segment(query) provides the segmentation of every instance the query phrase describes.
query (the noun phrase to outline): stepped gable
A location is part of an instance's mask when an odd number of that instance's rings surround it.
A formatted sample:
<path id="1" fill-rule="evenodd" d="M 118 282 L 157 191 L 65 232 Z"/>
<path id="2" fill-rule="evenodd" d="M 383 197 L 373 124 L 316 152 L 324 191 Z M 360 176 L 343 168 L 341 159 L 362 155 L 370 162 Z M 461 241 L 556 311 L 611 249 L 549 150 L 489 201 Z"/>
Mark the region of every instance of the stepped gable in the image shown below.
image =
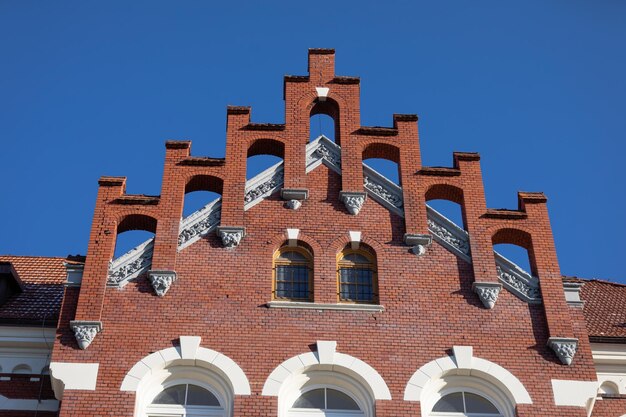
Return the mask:
<path id="1" fill-rule="evenodd" d="M 64 284 L 67 277 L 66 264 L 83 264 L 83 259 L 77 258 L 23 256 L 1 255 L 0 262 L 9 262 L 17 273 L 21 283 L 22 291 L 10 297 L 0 308 L 0 323 L 17 323 L 21 324 L 34 323 L 43 323 L 55 327 L 58 317 L 64 290 Z"/>

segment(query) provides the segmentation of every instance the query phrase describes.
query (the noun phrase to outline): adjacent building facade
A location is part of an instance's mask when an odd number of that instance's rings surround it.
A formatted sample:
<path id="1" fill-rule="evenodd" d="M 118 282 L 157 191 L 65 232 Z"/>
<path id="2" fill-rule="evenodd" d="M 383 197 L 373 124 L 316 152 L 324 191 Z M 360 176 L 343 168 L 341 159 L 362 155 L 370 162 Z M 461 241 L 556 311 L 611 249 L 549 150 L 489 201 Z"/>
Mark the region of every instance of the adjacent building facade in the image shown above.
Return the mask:
<path id="1" fill-rule="evenodd" d="M 236 416 L 313 417 L 539 416 L 604 417 L 626 415 L 626 286 L 561 277 L 543 193 L 520 193 L 517 210 L 487 209 L 478 153 L 454 153 L 452 167 L 425 167 L 421 163 L 416 115 L 393 115 L 393 127 L 367 127 L 360 124 L 359 78 L 335 75 L 333 50 L 309 50 L 309 75 L 284 77 L 285 124 L 252 123 L 248 107 L 228 107 L 225 159 L 192 156 L 190 141 L 167 141 L 161 196 L 126 195 L 124 177 L 101 177 L 86 260 L 46 258 L 57 268 L 60 263 L 67 270 L 55 274 L 55 315 L 34 326 L 47 332 L 50 376 L 44 362 L 39 373 L 32 366 L 27 378 L 43 377 L 41 396 L 30 395 L 29 400 L 52 401 L 41 416 Z M 133 229 L 154 232 L 154 238 L 112 261 L 117 235 Z M 14 288 L 10 301 L 29 292 L 19 268 L 28 258 L 4 257 L 6 279 Z M 493 250 L 498 243 L 516 244 L 528 250 L 532 271 L 526 272 Z M 184 194 L 201 190 L 216 192 L 222 197 L 183 219 Z M 284 160 L 246 182 L 246 159 L 264 153 Z M 323 136 L 310 141 L 310 117 L 322 113 L 334 119 L 334 142 Z M 430 200 L 446 199 L 462 206 L 463 224 L 457 225 L 427 205 Z M 385 158 L 398 164 L 399 185 L 392 182 L 362 162 L 370 158 Z M 9 372 L 1 358 L 2 373 L 10 383 L 0 393 L 8 399 L 20 372 Z"/>

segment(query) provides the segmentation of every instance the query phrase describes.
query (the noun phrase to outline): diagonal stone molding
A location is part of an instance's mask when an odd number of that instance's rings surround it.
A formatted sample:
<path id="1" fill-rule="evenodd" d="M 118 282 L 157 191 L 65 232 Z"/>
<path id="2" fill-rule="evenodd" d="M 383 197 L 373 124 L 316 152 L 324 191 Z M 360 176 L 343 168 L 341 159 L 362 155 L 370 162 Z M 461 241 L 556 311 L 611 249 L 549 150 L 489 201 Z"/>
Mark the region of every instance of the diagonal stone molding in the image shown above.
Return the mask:
<path id="1" fill-rule="evenodd" d="M 83 321 L 75 320 L 70 322 L 70 327 L 73 331 L 78 344 L 81 350 L 85 350 L 93 341 L 98 333 L 102 331 L 102 321 Z"/>

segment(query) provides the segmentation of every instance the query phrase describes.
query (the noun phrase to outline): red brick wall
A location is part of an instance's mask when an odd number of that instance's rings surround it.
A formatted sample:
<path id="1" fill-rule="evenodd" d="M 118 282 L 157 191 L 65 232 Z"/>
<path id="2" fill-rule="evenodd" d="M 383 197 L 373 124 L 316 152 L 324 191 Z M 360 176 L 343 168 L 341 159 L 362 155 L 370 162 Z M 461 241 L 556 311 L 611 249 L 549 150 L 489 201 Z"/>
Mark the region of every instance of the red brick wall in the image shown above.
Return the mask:
<path id="1" fill-rule="evenodd" d="M 595 404 L 593 412 L 592 417 L 621 417 L 626 415 L 626 396 L 605 396 L 601 399 L 597 399 Z"/>
<path id="2" fill-rule="evenodd" d="M 316 340 L 337 340 L 337 351 L 357 357 L 374 367 L 388 384 L 393 400 L 377 402 L 377 417 L 419 416 L 419 403 L 403 402 L 404 388 L 414 372 L 426 363 L 449 354 L 452 345 L 472 345 L 475 355 L 501 365 L 518 377 L 530 393 L 534 404 L 518 406 L 518 416 L 587 416 L 582 407 L 555 408 L 550 379 L 595 380 L 595 374 L 581 310 L 567 307 L 543 196 L 520 195 L 520 211 L 487 213 L 477 157 L 458 154 L 453 168 L 445 171 L 421 170 L 416 121 L 397 120 L 393 130 L 359 130 L 359 83 L 334 78 L 329 54 L 312 54 L 311 67 L 324 67 L 309 79 L 286 82 L 286 125 L 265 128 L 249 125 L 249 110 L 229 109 L 226 162 L 188 164 L 189 147 L 168 148 L 162 198 L 119 203 L 124 184 L 103 183 L 98 199 L 81 293 L 67 290 L 53 361 L 101 363 L 96 392 L 66 391 L 60 416 L 132 416 L 135 395 L 118 391 L 125 375 L 135 363 L 148 354 L 172 346 L 181 334 L 202 336 L 202 346 L 219 351 L 238 363 L 251 381 L 252 396 L 235 399 L 235 416 L 276 416 L 276 399 L 259 396 L 265 381 L 274 368 L 292 356 L 309 351 Z M 302 239 L 314 249 L 314 301 L 334 304 L 337 300 L 336 255 L 348 242 L 348 230 L 362 231 L 364 240 L 377 253 L 380 301 L 385 308 L 383 312 L 270 309 L 264 306 L 272 297 L 272 254 L 284 240 L 285 228 L 300 228 Z M 154 266 L 175 269 L 179 278 L 163 299 L 155 296 L 145 276 L 120 289 L 105 288 L 107 263 L 112 255 L 117 225 L 131 213 L 158 220 Z M 176 229 L 182 207 L 182 190 L 198 174 L 224 179 L 222 225 L 246 227 L 246 236 L 237 248 L 226 250 L 214 233 L 176 254 L 175 249 Z M 424 257 L 415 257 L 403 243 L 404 233 L 427 233 L 424 201 L 432 187 L 441 187 L 439 198 L 447 192 L 464 204 L 464 215 L 472 236 L 472 251 L 478 262 L 473 267 L 434 242 Z M 470 287 L 479 272 L 481 281 L 496 280 L 491 244 L 505 241 L 525 245 L 534 255 L 532 264 L 541 281 L 544 305 L 528 305 L 503 289 L 494 310 L 485 309 Z M 287 210 L 277 194 L 244 213 L 243 194 L 247 149 L 262 138 L 284 143 L 287 188 L 309 188 L 309 198 L 298 211 Z M 358 216 L 350 216 L 339 199 L 340 191 L 362 191 L 362 152 L 372 145 L 367 152 L 394 155 L 394 146 L 400 149 L 401 179 L 404 189 L 406 221 L 369 198 Z M 308 120 L 315 98 L 313 87 L 320 83 L 328 85 L 337 104 L 342 150 L 342 177 L 323 166 L 304 176 L 304 148 L 308 134 Z M 69 329 L 69 320 L 101 320 L 105 328 L 86 351 L 79 350 Z M 573 365 L 564 367 L 546 345 L 549 336 L 578 337 L 581 343 Z"/>

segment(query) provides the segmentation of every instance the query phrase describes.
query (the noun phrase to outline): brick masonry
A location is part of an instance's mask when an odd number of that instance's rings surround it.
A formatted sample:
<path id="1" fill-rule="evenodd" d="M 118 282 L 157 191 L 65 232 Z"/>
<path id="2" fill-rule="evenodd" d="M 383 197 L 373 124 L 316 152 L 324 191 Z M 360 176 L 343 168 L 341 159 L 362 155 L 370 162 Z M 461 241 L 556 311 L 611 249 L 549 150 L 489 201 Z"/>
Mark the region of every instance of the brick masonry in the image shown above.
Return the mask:
<path id="1" fill-rule="evenodd" d="M 392 128 L 373 128 L 360 126 L 359 79 L 334 75 L 334 51 L 310 50 L 308 77 L 285 77 L 285 125 L 261 125 L 250 123 L 250 108 L 228 108 L 226 160 L 190 157 L 190 142 L 167 142 L 161 197 L 125 196 L 125 178 L 101 178 L 81 289 L 67 288 L 52 362 L 98 362 L 100 366 L 96 391 L 66 391 L 59 416 L 133 416 L 135 394 L 119 391 L 123 379 L 132 366 L 148 354 L 176 345 L 180 335 L 202 336 L 201 346 L 219 351 L 239 364 L 251 383 L 252 395 L 235 397 L 234 416 L 277 416 L 277 398 L 261 396 L 263 384 L 274 368 L 292 356 L 310 351 L 317 340 L 336 340 L 337 350 L 365 361 L 379 372 L 391 390 L 392 400 L 376 401 L 377 417 L 421 416 L 420 402 L 403 402 L 404 388 L 414 372 L 427 362 L 451 354 L 452 345 L 472 345 L 475 356 L 497 363 L 519 378 L 530 394 L 534 404 L 517 406 L 518 417 L 556 416 L 586 417 L 584 408 L 554 406 L 551 379 L 594 381 L 596 377 L 582 311 L 566 304 L 544 195 L 537 193 L 519 193 L 519 209 L 510 211 L 489 210 L 486 206 L 478 154 L 455 153 L 453 166 L 447 169 L 422 168 L 416 115 L 395 115 Z M 314 250 L 314 302 L 337 303 L 336 256 L 349 242 L 348 231 L 357 229 L 377 255 L 380 304 L 386 308 L 383 312 L 276 309 L 265 306 L 272 296 L 272 255 L 285 241 L 285 228 L 300 228 L 300 238 Z M 157 232 L 152 269 L 176 270 L 178 278 L 164 298 L 156 297 L 145 275 L 137 278 L 122 289 L 106 288 L 107 270 L 117 234 L 134 228 Z M 495 243 L 515 243 L 528 249 L 534 274 L 540 278 L 543 305 L 528 305 L 503 289 L 494 310 L 486 310 L 472 289 L 472 282 L 497 282 L 493 249 Z M 427 233 L 425 201 L 443 197 L 461 204 L 466 227 L 470 233 L 473 264 L 468 264 L 434 242 L 421 258 L 417 258 L 403 242 L 404 233 Z M 246 236 L 238 247 L 226 250 L 214 233 L 177 253 L 177 240 L 185 193 L 202 189 L 219 192 L 223 196 L 221 225 L 246 227 Z M 398 217 L 370 198 L 357 216 L 348 214 L 339 197 L 341 191 L 363 192 L 362 159 L 380 156 L 398 162 L 405 203 L 405 219 Z M 246 157 L 262 153 L 280 156 L 285 160 L 285 188 L 308 188 L 309 197 L 298 211 L 286 209 L 278 193 L 244 212 Z M 306 175 L 304 149 L 309 137 L 309 118 L 319 112 L 335 118 L 336 140 L 342 147 L 342 177 L 323 166 Z M 104 328 L 87 350 L 80 350 L 69 327 L 69 320 L 100 320 Z M 580 344 L 572 366 L 563 366 L 546 343 L 550 336 L 579 338 Z M 315 87 L 329 87 L 329 97 L 324 103 L 316 99 Z"/>

